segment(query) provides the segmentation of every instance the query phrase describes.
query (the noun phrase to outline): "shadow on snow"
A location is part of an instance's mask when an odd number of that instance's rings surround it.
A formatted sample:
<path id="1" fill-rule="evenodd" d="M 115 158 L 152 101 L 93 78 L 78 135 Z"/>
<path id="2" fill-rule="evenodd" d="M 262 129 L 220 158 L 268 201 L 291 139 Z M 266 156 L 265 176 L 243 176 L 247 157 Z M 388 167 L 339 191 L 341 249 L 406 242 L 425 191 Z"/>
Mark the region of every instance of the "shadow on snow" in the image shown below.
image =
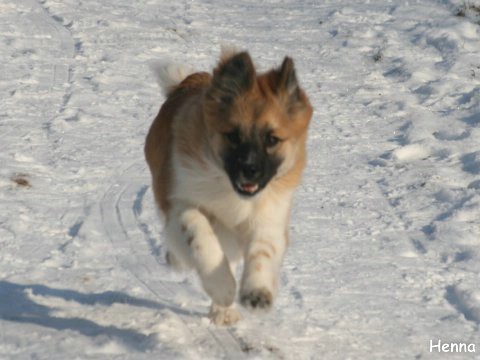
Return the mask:
<path id="1" fill-rule="evenodd" d="M 83 305 L 97 305 L 110 306 L 117 303 L 157 310 L 170 310 L 178 314 L 193 315 L 181 308 L 145 299 L 137 298 L 121 292 L 111 291 L 87 294 L 72 290 L 51 288 L 43 285 L 22 285 L 0 280 L 0 319 L 20 323 L 29 323 L 57 330 L 71 330 L 90 337 L 96 337 L 100 335 L 105 335 L 136 351 L 147 351 L 155 345 L 152 337 L 132 329 L 100 325 L 90 320 L 77 317 L 67 318 L 51 315 L 53 308 L 37 303 L 30 298 L 29 293 L 40 296 L 61 298 L 66 301 L 74 301 Z"/>

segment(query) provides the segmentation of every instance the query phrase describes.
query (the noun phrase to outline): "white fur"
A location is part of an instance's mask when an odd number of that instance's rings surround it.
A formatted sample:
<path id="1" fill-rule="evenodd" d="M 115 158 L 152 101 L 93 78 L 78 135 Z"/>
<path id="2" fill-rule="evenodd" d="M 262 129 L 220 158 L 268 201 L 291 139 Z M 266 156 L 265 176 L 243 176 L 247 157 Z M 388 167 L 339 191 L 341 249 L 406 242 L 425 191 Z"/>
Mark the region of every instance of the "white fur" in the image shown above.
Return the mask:
<path id="1" fill-rule="evenodd" d="M 167 227 L 167 246 L 181 262 L 197 270 L 204 288 L 213 301 L 211 316 L 213 322 L 223 324 L 239 319 L 237 312 L 231 308 L 236 288 L 235 280 L 231 268 L 237 260 L 243 257 L 246 259 L 240 292 L 240 299 L 246 299 L 246 307 L 250 298 L 255 298 L 260 290 L 271 298 L 276 294 L 278 273 L 286 248 L 285 232 L 292 192 L 277 194 L 268 186 L 252 199 L 244 199 L 235 192 L 224 170 L 211 159 L 204 158 L 202 164 L 183 158 L 175 151 L 172 158 L 174 174 L 173 188 L 170 197 L 173 207 L 170 211 Z M 263 196 L 268 196 L 269 202 L 259 206 Z M 270 256 L 258 256 L 259 252 Z"/>
<path id="2" fill-rule="evenodd" d="M 203 286 L 208 295 L 211 297 L 214 303 L 224 307 L 230 306 L 234 300 L 236 288 L 235 280 L 228 261 L 222 250 L 220 243 L 207 218 L 197 209 L 186 204 L 176 204 L 171 214 L 171 219 L 167 224 L 166 228 L 167 238 L 167 245 L 177 259 L 188 267 L 193 267 L 197 270 Z"/>
<path id="3" fill-rule="evenodd" d="M 237 322 L 242 318 L 240 314 L 234 305 L 227 307 L 222 307 L 213 303 L 210 310 L 209 316 L 212 322 L 217 325 L 230 325 Z"/>
<path id="4" fill-rule="evenodd" d="M 195 72 L 194 69 L 186 65 L 178 64 L 170 60 L 157 60 L 149 63 L 149 65 L 154 74 L 164 96 L 167 97 L 175 87 L 183 81 L 186 77 Z"/>
<path id="5" fill-rule="evenodd" d="M 211 159 L 204 159 L 206 167 L 193 162 L 186 164 L 178 158 L 178 153 L 173 152 L 174 186 L 171 197 L 175 201 L 182 200 L 190 203 L 195 206 L 201 206 L 217 217 L 227 227 L 232 228 L 246 220 L 251 213 L 253 208 L 253 204 L 252 200 L 240 198 L 233 188 L 224 169 L 220 169 Z"/>

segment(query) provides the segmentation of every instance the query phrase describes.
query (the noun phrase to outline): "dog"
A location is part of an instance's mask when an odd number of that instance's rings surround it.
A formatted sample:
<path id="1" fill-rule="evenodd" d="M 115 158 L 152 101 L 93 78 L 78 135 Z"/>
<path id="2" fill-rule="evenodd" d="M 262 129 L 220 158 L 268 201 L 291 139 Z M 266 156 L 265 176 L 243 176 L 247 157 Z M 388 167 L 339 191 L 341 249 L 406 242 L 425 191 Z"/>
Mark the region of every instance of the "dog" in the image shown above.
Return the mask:
<path id="1" fill-rule="evenodd" d="M 194 269 L 198 273 L 202 286 L 212 300 L 209 316 L 212 322 L 219 325 L 232 324 L 242 318 L 234 305 L 236 296 L 235 263 L 244 258 L 244 267 L 239 289 L 239 301 L 246 308 L 267 310 L 271 308 L 278 286 L 278 275 L 288 243 L 288 226 L 293 192 L 299 183 L 306 160 L 306 138 L 313 110 L 306 93 L 299 86 L 293 61 L 290 57 L 285 57 L 280 67 L 258 75 L 248 51 L 223 51 L 217 66 L 212 73 L 202 72 L 189 73 L 182 68 L 169 64 L 160 66 L 156 74 L 166 98 L 146 137 L 145 155 L 152 177 L 154 198 L 165 219 L 167 263 L 178 270 Z"/>

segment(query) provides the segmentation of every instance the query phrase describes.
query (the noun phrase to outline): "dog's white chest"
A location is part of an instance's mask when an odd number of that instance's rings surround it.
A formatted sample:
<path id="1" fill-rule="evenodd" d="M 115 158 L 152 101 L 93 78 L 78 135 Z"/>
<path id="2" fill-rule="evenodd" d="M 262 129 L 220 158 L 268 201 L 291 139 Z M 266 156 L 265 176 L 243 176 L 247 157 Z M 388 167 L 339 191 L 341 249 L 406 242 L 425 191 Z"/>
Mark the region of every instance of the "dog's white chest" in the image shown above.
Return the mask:
<path id="1" fill-rule="evenodd" d="M 176 181 L 174 187 L 174 198 L 179 198 L 186 202 L 204 209 L 209 213 L 213 215 L 226 226 L 232 228 L 248 219 L 254 210 L 254 202 L 251 200 L 242 199 L 234 190 L 227 177 L 217 169 L 212 167 L 207 171 L 204 169 L 190 169 L 177 165 Z"/>

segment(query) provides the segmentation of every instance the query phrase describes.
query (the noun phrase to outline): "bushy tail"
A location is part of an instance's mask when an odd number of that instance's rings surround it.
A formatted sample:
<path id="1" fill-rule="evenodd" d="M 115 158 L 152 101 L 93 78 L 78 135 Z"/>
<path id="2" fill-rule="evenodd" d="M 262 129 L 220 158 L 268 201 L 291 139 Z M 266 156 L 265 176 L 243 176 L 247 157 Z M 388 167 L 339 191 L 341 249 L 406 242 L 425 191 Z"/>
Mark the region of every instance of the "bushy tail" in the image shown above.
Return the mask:
<path id="1" fill-rule="evenodd" d="M 177 64 L 173 62 L 168 60 L 158 61 L 150 62 L 150 67 L 155 75 L 155 76 L 164 96 L 168 97 L 178 84 L 179 84 L 188 76 L 195 72 L 192 68 L 184 65 Z"/>

